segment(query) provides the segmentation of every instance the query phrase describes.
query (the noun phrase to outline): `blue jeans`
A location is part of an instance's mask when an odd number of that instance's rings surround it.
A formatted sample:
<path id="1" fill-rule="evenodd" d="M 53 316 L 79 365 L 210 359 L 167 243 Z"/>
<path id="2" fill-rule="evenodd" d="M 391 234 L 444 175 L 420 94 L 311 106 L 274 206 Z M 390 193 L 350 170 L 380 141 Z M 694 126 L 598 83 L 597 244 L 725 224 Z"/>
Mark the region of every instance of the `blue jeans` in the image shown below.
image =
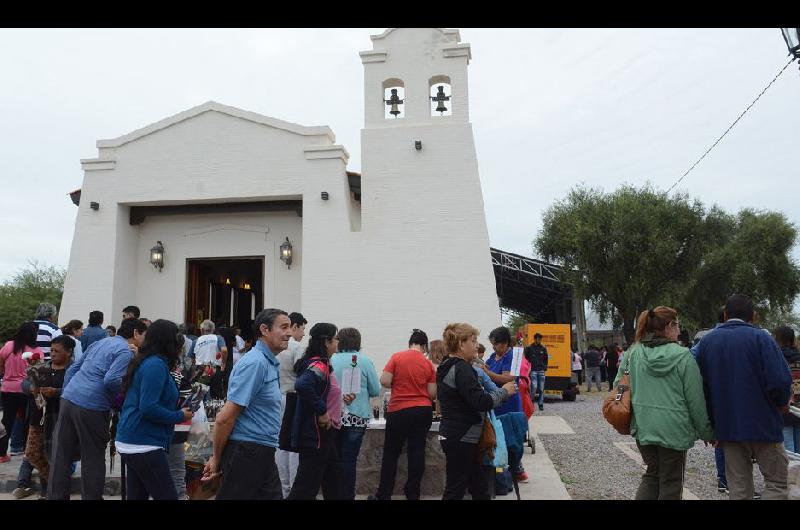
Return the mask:
<path id="1" fill-rule="evenodd" d="M 337 443 L 343 469 L 343 500 L 355 500 L 355 495 L 357 460 L 366 430 L 366 428 L 352 427 L 347 427 L 343 426 L 337 434 Z"/>
<path id="2" fill-rule="evenodd" d="M 17 486 L 21 488 L 25 488 L 32 487 L 32 473 L 34 469 L 33 465 L 28 461 L 27 457 L 23 457 L 19 470 Z M 45 481 L 47 478 L 45 476 Z"/>
<path id="3" fill-rule="evenodd" d="M 725 467 L 725 458 L 724 453 L 722 447 L 716 447 L 715 450 L 715 460 L 717 471 L 717 475 L 718 481 L 725 485 L 727 488 L 727 481 Z"/>
<path id="4" fill-rule="evenodd" d="M 531 371 L 530 375 L 531 381 L 531 386 L 530 390 L 531 394 L 531 400 L 534 401 L 535 399 L 535 394 L 538 388 L 539 392 L 538 404 L 540 408 L 543 406 L 544 399 L 545 381 L 545 371 Z"/>
<path id="5" fill-rule="evenodd" d="M 783 430 L 784 446 L 787 451 L 796 453 L 800 453 L 800 426 L 796 425 L 791 426 L 784 426 Z"/>
<path id="6" fill-rule="evenodd" d="M 10 438 L 10 447 L 12 452 L 24 452 L 26 443 L 26 420 L 17 417 L 14 422 Z"/>

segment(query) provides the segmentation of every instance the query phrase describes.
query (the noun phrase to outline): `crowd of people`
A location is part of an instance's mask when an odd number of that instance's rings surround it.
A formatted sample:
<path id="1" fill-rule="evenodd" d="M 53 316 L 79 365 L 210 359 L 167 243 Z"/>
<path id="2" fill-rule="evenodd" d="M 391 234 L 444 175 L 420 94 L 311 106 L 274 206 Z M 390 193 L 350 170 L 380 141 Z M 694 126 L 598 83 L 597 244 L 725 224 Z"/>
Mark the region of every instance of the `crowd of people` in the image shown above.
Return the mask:
<path id="1" fill-rule="evenodd" d="M 717 459 L 719 490 L 730 494 L 730 499 L 788 499 L 788 451 L 796 451 L 794 435 L 796 420 L 789 407 L 797 400 L 798 362 L 794 331 L 786 326 L 777 327 L 772 334 L 753 325 L 756 317 L 753 301 L 743 295 L 732 295 L 721 310 L 717 327 L 705 335 L 690 349 L 679 342 L 680 322 L 676 310 L 663 306 L 644 311 L 638 317 L 635 342 L 626 352 L 613 386 L 617 386 L 625 374 L 629 376 L 632 416 L 630 429 L 647 468 L 636 494 L 636 499 L 681 499 L 688 451 L 699 440 L 714 446 Z M 761 496 L 754 491 L 753 463 L 757 464 L 764 478 L 765 489 Z"/>
<path id="2" fill-rule="evenodd" d="M 190 326 L 142 318 L 136 306 L 125 307 L 120 326 L 103 328 L 103 312 L 91 311 L 86 329 L 77 319 L 58 329 L 54 305 L 40 304 L 33 321 L 22 323 L 13 339 L 0 348 L 3 420 L 0 435 L 0 462 L 8 462 L 13 454 L 23 453 L 15 498 L 33 495 L 32 472 L 37 470 L 43 499 L 69 499 L 72 476 L 80 462 L 82 499 L 103 498 L 109 442 L 126 468 L 126 499 L 187 499 L 185 454 L 187 431 L 175 426 L 192 424 L 196 410 L 185 404 L 198 384 L 207 385 L 209 398 L 225 401 L 213 422 L 211 453 L 202 470 L 201 482 L 216 487 L 216 499 L 302 499 L 355 500 L 358 462 L 367 427 L 379 416 L 372 405 L 382 393 L 386 404 L 383 449 L 379 480 L 370 500 L 390 500 L 393 495 L 403 446 L 409 460 L 403 492 L 408 500 L 420 499 L 432 423 L 438 420 L 438 440 L 445 457 L 444 499 L 486 499 L 509 492 L 512 482 L 527 481 L 521 451 L 508 448 L 506 460 L 497 465 L 502 432 L 526 435 L 528 419 L 536 408 L 543 410 L 548 354 L 539 333 L 526 349 L 515 372 L 512 333 L 502 326 L 488 333 L 491 350 L 478 343 L 479 331 L 467 323 L 452 323 L 432 342 L 423 330 L 412 330 L 406 349 L 393 354 L 380 372 L 362 349 L 359 329 L 315 322 L 305 344 L 307 320 L 299 313 L 267 308 L 256 315 L 252 332 L 203 321 L 196 336 Z M 789 411 L 800 376 L 800 358 L 792 328 L 781 326 L 771 336 L 753 325 L 755 313 L 751 300 L 736 294 L 721 308 L 718 327 L 702 336 L 691 349 L 678 342 L 680 324 L 676 310 L 662 306 L 642 312 L 637 321 L 635 342 L 625 351 L 615 345 L 573 353 L 572 367 L 579 385 L 584 371 L 589 391 L 605 379 L 612 390 L 628 375 L 633 413 L 630 429 L 647 468 L 637 492 L 636 499 L 680 499 L 682 494 L 687 450 L 699 439 L 715 447 L 719 488 L 733 499 L 754 498 L 752 462 L 757 462 L 765 479 L 764 499 L 787 498 L 787 453 L 800 449 L 800 419 Z"/>

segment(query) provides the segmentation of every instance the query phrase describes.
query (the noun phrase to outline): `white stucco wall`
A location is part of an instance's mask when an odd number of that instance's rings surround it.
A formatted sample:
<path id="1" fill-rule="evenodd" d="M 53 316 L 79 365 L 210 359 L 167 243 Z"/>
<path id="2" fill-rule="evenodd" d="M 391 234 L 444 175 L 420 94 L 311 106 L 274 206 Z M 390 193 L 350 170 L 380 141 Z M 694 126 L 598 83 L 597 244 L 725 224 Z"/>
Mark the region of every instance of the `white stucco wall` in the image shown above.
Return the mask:
<path id="1" fill-rule="evenodd" d="M 304 313 L 310 324 L 323 321 L 360 329 L 364 348 L 381 370 L 392 353 L 404 348 L 413 327 L 425 329 L 431 340 L 439 338 L 447 322 L 465 321 L 481 329 L 481 342 L 500 321 L 473 136 L 468 116 L 467 69 L 470 51 L 453 30 L 401 29 L 373 37 L 374 50 L 362 53 L 365 71 L 365 127 L 362 131 L 362 203 L 351 200 L 345 169 L 347 155 L 326 127 L 301 127 L 210 102 L 114 140 L 99 141 L 99 158 L 84 162 L 85 175 L 60 320 L 85 317 L 91 309 L 101 309 L 115 322 L 123 305 L 137 304 L 147 317 L 183 320 L 186 257 L 266 255 L 266 305 Z M 303 199 L 303 219 L 291 213 L 148 217 L 141 226 L 128 225 L 129 206 L 265 200 Z M 407 117 L 402 120 L 383 120 L 383 80 L 401 78 L 406 86 Z M 452 84 L 453 114 L 445 118 L 429 116 L 429 79 L 446 75 Z M 166 267 L 160 274 L 147 263 L 149 248 L 159 239 L 164 243 Z M 278 260 L 277 247 L 288 234 L 297 255 L 290 271 Z M 88 209 L 90 200 L 102 203 L 98 213 Z M 414 148 L 415 139 L 424 142 L 421 152 Z M 327 202 L 319 198 L 322 190 L 331 194 Z"/>
<path id="2" fill-rule="evenodd" d="M 143 316 L 155 315 L 179 322 L 184 321 L 186 286 L 186 259 L 191 258 L 206 258 L 248 256 L 264 256 L 264 307 L 300 308 L 300 289 L 302 269 L 302 234 L 301 219 L 294 213 L 158 216 L 147 219 L 142 225 L 136 252 L 136 270 L 137 300 Z M 165 267 L 160 273 L 148 262 L 149 250 L 156 240 L 161 240 L 165 248 Z M 279 247 L 287 235 L 294 244 L 293 262 L 290 270 L 279 259 Z"/>

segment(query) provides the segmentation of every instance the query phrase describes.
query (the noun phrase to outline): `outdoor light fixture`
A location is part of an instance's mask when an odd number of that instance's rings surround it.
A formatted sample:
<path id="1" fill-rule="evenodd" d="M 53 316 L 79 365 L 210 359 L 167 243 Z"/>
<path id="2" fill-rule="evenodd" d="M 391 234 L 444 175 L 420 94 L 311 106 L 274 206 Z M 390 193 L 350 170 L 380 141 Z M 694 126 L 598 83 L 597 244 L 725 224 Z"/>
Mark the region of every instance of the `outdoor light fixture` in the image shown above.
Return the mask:
<path id="1" fill-rule="evenodd" d="M 91 203 L 90 201 L 90 208 L 95 211 L 99 210 L 100 204 L 97 202 L 92 201 Z"/>
<path id="2" fill-rule="evenodd" d="M 232 284 L 231 283 L 230 278 L 226 278 L 225 284 L 228 285 Z"/>
<path id="3" fill-rule="evenodd" d="M 250 290 L 251 288 L 250 284 L 248 283 L 244 283 L 243 288 L 245 290 Z"/>
<path id="4" fill-rule="evenodd" d="M 156 245 L 150 249 L 150 258 L 149 262 L 160 272 L 162 271 L 164 264 L 164 249 L 163 245 L 161 241 L 157 241 Z"/>
<path id="5" fill-rule="evenodd" d="M 292 262 L 293 252 L 293 248 L 287 236 L 285 242 L 281 244 L 280 249 L 280 259 L 285 262 L 288 268 L 290 268 Z"/>
<path id="6" fill-rule="evenodd" d="M 790 54 L 796 59 L 800 59 L 800 28 L 781 28 L 782 33 Z"/>
<path id="7" fill-rule="evenodd" d="M 414 143 L 415 145 L 415 149 L 417 150 L 421 150 L 422 148 L 422 141 L 418 140 L 417 139 Z"/>
<path id="8" fill-rule="evenodd" d="M 329 200 L 329 193 L 325 191 L 324 191 L 322 192 L 321 193 L 321 199 L 326 201 Z"/>

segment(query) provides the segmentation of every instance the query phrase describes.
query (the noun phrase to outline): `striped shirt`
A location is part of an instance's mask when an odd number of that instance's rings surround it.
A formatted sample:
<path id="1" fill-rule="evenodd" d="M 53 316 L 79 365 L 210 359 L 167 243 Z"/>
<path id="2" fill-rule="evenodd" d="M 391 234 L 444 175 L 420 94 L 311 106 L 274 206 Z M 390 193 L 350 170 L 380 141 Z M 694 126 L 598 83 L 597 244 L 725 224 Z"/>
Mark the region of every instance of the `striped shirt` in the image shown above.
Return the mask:
<path id="1" fill-rule="evenodd" d="M 52 339 L 61 335 L 62 333 L 58 326 L 47 320 L 35 320 L 34 323 L 38 325 L 37 347 L 41 349 L 45 356 L 45 360 L 49 361 L 50 359 L 51 343 Z"/>

